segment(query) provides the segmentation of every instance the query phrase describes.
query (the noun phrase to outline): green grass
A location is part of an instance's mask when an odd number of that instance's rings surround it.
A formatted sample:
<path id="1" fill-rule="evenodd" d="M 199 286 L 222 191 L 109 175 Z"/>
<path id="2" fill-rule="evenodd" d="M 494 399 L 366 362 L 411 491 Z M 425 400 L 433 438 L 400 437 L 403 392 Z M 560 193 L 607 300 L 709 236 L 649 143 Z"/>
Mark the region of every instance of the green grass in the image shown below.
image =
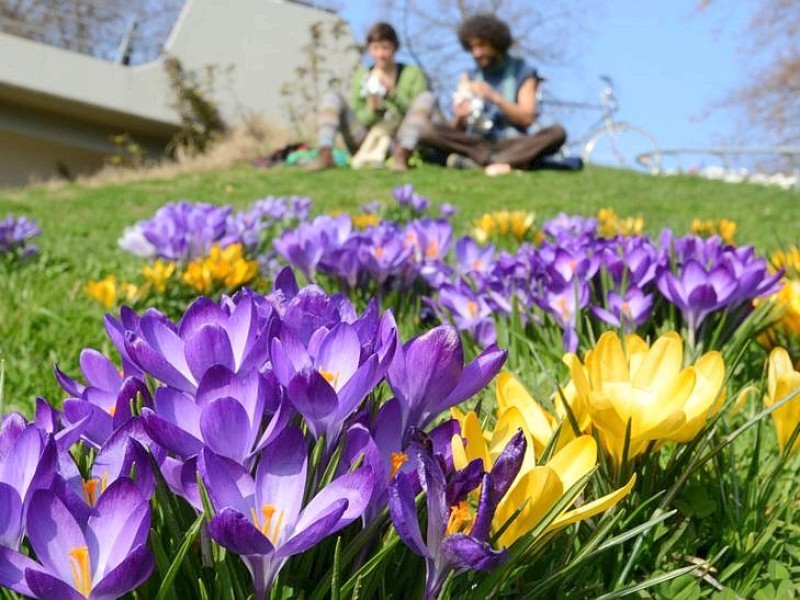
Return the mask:
<path id="1" fill-rule="evenodd" d="M 18 408 L 29 414 L 36 394 L 58 403 L 63 395 L 51 375 L 54 362 L 70 373 L 77 374 L 79 349 L 88 346 L 109 350 L 102 324 L 103 309 L 83 293 L 85 281 L 112 273 L 131 275 L 141 263 L 117 248 L 116 241 L 125 227 L 151 215 L 166 202 L 182 199 L 232 204 L 241 209 L 255 199 L 270 195 L 306 195 L 313 198 L 315 212 L 356 211 L 363 202 L 374 199 L 390 202 L 393 186 L 408 182 L 434 202 L 449 202 L 460 207 L 456 225 L 463 234 L 472 218 L 484 212 L 503 209 L 535 211 L 538 223 L 560 212 L 589 216 L 602 207 L 613 207 L 620 216 L 641 215 L 650 234 L 669 226 L 678 234 L 686 232 L 692 219 L 728 218 L 738 222 L 737 243 L 754 245 L 765 253 L 797 240 L 800 229 L 800 191 L 716 182 L 688 176 L 658 177 L 594 168 L 576 173 L 546 171 L 489 179 L 479 172 L 455 172 L 429 166 L 401 175 L 385 172 L 338 170 L 311 175 L 295 169 L 264 170 L 241 166 L 229 170 L 177 176 L 171 179 L 93 187 L 77 184 L 56 189 L 38 188 L 0 191 L 0 216 L 9 213 L 37 218 L 44 232 L 40 240 L 42 256 L 27 264 L 0 270 L 0 354 L 5 370 L 4 409 Z"/>

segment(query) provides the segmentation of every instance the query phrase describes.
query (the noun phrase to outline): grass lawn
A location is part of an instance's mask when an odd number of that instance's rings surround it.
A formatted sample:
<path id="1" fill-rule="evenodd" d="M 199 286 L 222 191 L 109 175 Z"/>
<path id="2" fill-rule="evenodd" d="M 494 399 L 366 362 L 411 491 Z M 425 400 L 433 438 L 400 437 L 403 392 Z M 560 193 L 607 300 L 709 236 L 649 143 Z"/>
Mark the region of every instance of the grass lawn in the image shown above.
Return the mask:
<path id="1" fill-rule="evenodd" d="M 338 170 L 311 175 L 295 169 L 262 170 L 243 165 L 229 170 L 179 176 L 171 179 L 99 186 L 76 184 L 53 189 L 44 187 L 0 191 L 0 214 L 28 215 L 38 220 L 44 234 L 40 237 L 41 255 L 26 265 L 0 265 L 0 357 L 4 362 L 3 410 L 18 408 L 29 414 L 36 394 L 58 403 L 63 394 L 52 377 L 52 365 L 57 362 L 65 371 L 77 375 L 79 350 L 87 345 L 109 352 L 102 324 L 103 309 L 84 294 L 85 281 L 114 273 L 127 277 L 138 269 L 140 261 L 118 249 L 115 242 L 125 227 L 152 215 L 162 204 L 179 199 L 231 204 L 241 209 L 258 197 L 289 195 L 310 196 L 314 201 L 314 212 L 357 211 L 362 203 L 375 199 L 390 201 L 393 187 L 408 182 L 435 203 L 449 202 L 460 207 L 455 223 L 464 234 L 470 221 L 483 212 L 502 209 L 535 211 L 538 223 L 561 212 L 589 216 L 602 207 L 613 207 L 620 216 L 643 216 L 646 230 L 653 235 L 666 226 L 681 234 L 687 231 L 692 219 L 732 219 L 738 224 L 736 243 L 754 245 L 764 253 L 798 240 L 800 229 L 800 191 L 741 184 L 729 184 L 688 176 L 656 177 L 592 167 L 578 173 L 547 171 L 489 179 L 479 172 L 455 172 L 429 166 L 401 175 L 385 172 Z"/>

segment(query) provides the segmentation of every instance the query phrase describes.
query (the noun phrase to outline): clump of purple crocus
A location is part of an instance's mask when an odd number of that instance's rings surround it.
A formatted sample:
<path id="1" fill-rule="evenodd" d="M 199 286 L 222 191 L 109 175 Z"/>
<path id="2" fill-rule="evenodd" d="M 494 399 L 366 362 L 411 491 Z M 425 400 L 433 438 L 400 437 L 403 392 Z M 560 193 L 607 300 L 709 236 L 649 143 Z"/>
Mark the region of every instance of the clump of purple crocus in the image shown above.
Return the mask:
<path id="1" fill-rule="evenodd" d="M 38 252 L 38 246 L 31 243 L 32 239 L 38 236 L 42 233 L 37 221 L 24 216 L 17 217 L 9 214 L 5 219 L 0 220 L 0 257 L 5 256 L 13 256 L 21 258 L 30 257 Z"/>
<path id="2" fill-rule="evenodd" d="M 255 201 L 247 210 L 234 212 L 232 206 L 221 206 L 203 202 L 195 203 L 184 200 L 162 206 L 152 218 L 138 222 L 134 226 L 126 228 L 118 243 L 121 248 L 137 256 L 178 261 L 188 261 L 207 254 L 212 245 L 226 246 L 235 243 L 240 243 L 251 253 L 261 252 L 264 245 L 281 230 L 307 220 L 312 202 L 308 197 L 276 197 L 270 196 Z"/>
<path id="3" fill-rule="evenodd" d="M 0 585 L 36 597 L 95 598 L 124 594 L 142 584 L 155 567 L 147 543 L 150 521 L 149 500 L 159 488 L 183 499 L 196 513 L 207 511 L 209 537 L 243 559 L 252 576 L 256 598 L 266 598 L 289 557 L 311 551 L 327 536 L 362 523 L 375 524 L 388 505 L 390 483 L 399 474 L 419 471 L 418 431 L 427 431 L 441 461 L 435 479 L 451 478 L 450 439 L 460 433 L 456 420 L 439 421 L 449 408 L 475 395 L 497 374 L 507 354 L 493 347 L 467 362 L 457 330 L 446 324 L 403 342 L 391 311 L 382 313 L 374 301 L 360 315 L 344 295 L 329 295 L 315 284 L 300 288 L 288 268 L 277 277 L 274 290 L 267 297 L 246 289 L 218 303 L 199 297 L 176 323 L 153 308 L 139 315 L 124 307 L 118 318 L 106 318 L 106 330 L 119 357 L 112 359 L 93 349 L 83 350 L 80 360 L 81 379 L 71 377 L 63 367 L 56 369 L 57 380 L 69 396 L 60 412 L 41 400 L 33 424 L 16 415 L 5 418 L 0 429 L 0 501 L 10 517 L 0 529 Z M 25 543 L 34 550 L 30 557 L 19 550 Z M 451 558 L 447 568 L 459 570 L 457 558 Z M 464 495 L 477 484 L 460 488 Z"/>

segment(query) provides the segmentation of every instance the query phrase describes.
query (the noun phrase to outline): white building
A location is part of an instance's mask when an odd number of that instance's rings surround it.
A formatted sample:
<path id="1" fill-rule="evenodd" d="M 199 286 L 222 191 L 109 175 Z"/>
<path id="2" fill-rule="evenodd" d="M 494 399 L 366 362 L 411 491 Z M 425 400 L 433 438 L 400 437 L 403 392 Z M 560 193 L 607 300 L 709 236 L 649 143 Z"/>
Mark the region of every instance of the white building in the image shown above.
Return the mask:
<path id="1" fill-rule="evenodd" d="M 285 120 L 280 87 L 296 78 L 296 69 L 308 61 L 303 49 L 310 41 L 310 25 L 321 22 L 330 27 L 338 18 L 335 14 L 300 2 L 285 0 L 187 0 L 158 60 L 137 66 L 125 66 L 0 32 L 0 186 L 18 185 L 63 174 L 86 173 L 98 168 L 115 149 L 110 137 L 126 132 L 147 151 L 156 154 L 162 151 L 179 124 L 163 63 L 164 55 L 178 58 L 186 70 L 202 70 L 212 64 L 221 72 L 230 68 L 230 77 L 220 77 L 214 88 L 215 99 L 226 122 L 233 123 L 244 114 L 261 114 L 275 121 Z M 355 50 L 342 51 L 343 64 L 352 64 Z"/>

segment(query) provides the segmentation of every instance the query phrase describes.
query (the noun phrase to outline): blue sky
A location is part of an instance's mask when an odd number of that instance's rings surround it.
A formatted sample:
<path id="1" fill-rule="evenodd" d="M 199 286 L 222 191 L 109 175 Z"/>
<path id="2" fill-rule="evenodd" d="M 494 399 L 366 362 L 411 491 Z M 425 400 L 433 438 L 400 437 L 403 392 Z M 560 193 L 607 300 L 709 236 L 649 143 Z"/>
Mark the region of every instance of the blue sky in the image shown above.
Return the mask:
<path id="1" fill-rule="evenodd" d="M 537 65 L 548 78 L 549 91 L 558 98 L 586 101 L 594 101 L 600 89 L 599 75 L 606 74 L 614 80 L 621 108 L 618 118 L 640 126 L 653 134 L 662 148 L 714 146 L 735 135 L 741 123 L 731 111 L 714 110 L 714 103 L 724 98 L 744 76 L 741 48 L 749 14 L 745 3 L 722 3 L 709 13 L 697 13 L 697 0 L 673 0 L 669 2 L 626 0 L 610 0 L 603 2 L 589 2 L 575 45 L 575 58 L 567 66 Z M 341 15 L 353 25 L 355 34 L 360 38 L 368 26 L 380 16 L 372 3 L 365 0 L 343 0 Z M 588 116 L 576 114 L 565 118 L 564 124 L 570 133 L 578 134 L 589 125 Z"/>

